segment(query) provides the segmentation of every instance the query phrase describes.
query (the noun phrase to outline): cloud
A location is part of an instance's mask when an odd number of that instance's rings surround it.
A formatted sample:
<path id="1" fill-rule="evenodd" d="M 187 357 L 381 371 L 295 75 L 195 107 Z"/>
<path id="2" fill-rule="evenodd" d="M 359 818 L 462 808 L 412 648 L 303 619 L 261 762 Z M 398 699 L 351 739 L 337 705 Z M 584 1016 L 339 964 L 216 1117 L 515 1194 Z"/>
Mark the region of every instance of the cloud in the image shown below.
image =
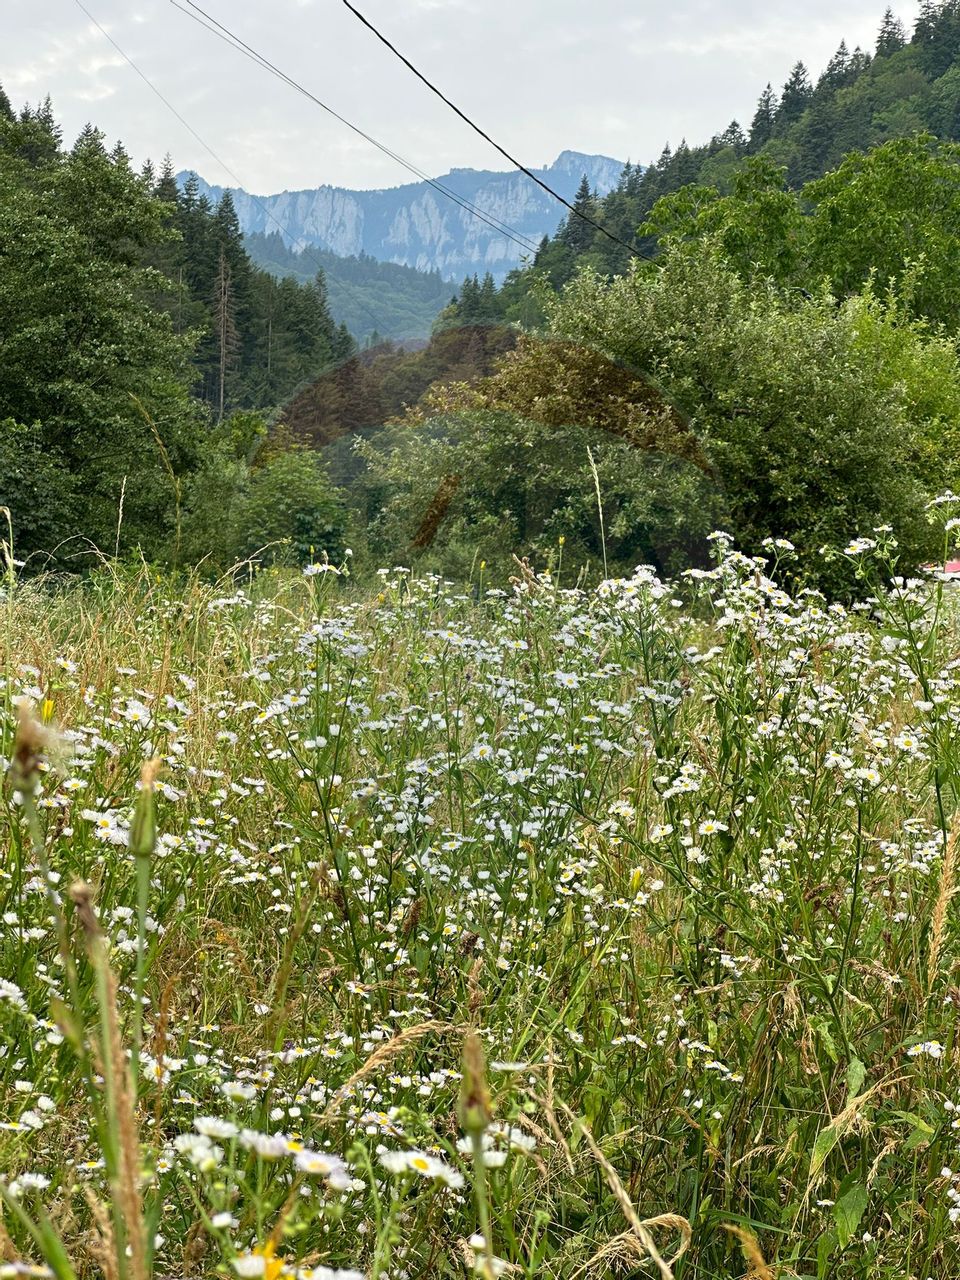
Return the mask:
<path id="1" fill-rule="evenodd" d="M 68 81 L 79 88 L 87 77 L 98 75 L 105 68 L 125 65 L 122 59 L 107 45 L 103 44 L 102 36 L 91 25 L 67 34 L 58 33 L 45 42 L 43 52 L 28 60 L 17 62 L 10 58 L 9 50 L 5 51 L 4 61 L 6 69 L 3 81 L 9 92 L 33 91 L 39 85 L 42 97 L 50 90 L 52 83 Z M 9 43 L 16 44 L 16 36 Z"/>
<path id="2" fill-rule="evenodd" d="M 667 141 L 704 141 L 734 117 L 748 120 L 766 80 L 781 84 L 799 57 L 817 74 L 841 41 L 871 45 L 885 0 L 807 0 L 801 8 L 791 0 L 594 0 L 420 0 L 357 0 L 358 7 L 455 100 L 507 148 L 531 163 L 543 163 L 569 147 L 649 161 Z M 249 189 L 263 192 L 317 185 L 384 186 L 411 180 L 405 170 L 162 0 L 83 0 L 99 22 Z M 454 167 L 501 168 L 503 160 L 421 84 L 340 3 L 294 0 L 200 0 L 206 9 L 336 109 L 425 170 L 438 174 Z M 195 168 L 213 181 L 228 181 L 201 144 L 173 117 L 81 12 L 65 0 L 55 5 L 7 0 L 0 80 L 15 102 L 51 94 L 68 140 L 92 117 L 111 139 L 120 138 L 137 161 L 171 152 L 177 167 Z M 917 15 L 916 0 L 897 5 L 908 23 Z"/>

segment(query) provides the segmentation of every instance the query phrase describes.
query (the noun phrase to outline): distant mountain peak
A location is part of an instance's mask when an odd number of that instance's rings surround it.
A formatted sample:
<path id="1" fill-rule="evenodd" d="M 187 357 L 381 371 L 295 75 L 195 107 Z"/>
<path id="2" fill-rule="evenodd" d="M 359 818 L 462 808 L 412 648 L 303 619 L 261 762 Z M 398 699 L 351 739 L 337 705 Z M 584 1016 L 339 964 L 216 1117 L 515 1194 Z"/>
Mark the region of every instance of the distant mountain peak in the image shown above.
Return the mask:
<path id="1" fill-rule="evenodd" d="M 583 153 L 575 150 L 567 149 L 561 151 L 553 163 L 549 168 L 556 170 L 570 170 L 585 161 L 588 166 L 595 166 L 600 162 L 617 168 L 618 176 L 624 166 L 624 162 L 607 156 Z"/>
<path id="2" fill-rule="evenodd" d="M 393 262 L 427 271 L 438 270 L 448 280 L 459 281 L 465 276 L 489 271 L 498 281 L 533 253 L 544 235 L 552 234 L 565 215 L 563 207 L 521 172 L 456 168 L 435 180 L 450 188 L 462 203 L 475 206 L 482 218 L 425 182 L 406 183 L 393 188 L 361 191 L 327 185 L 257 197 L 237 188 L 230 188 L 242 230 L 247 234 L 280 231 L 287 246 L 313 245 L 343 256 L 366 254 L 382 262 Z M 615 187 L 624 166 L 620 160 L 565 149 L 548 167 L 531 170 L 565 199 L 571 201 L 584 174 L 601 196 Z M 217 201 L 225 188 L 210 185 L 197 175 L 200 192 Z M 522 243 L 518 244 L 492 223 L 508 227 Z M 181 187 L 191 174 L 187 170 L 176 176 Z"/>

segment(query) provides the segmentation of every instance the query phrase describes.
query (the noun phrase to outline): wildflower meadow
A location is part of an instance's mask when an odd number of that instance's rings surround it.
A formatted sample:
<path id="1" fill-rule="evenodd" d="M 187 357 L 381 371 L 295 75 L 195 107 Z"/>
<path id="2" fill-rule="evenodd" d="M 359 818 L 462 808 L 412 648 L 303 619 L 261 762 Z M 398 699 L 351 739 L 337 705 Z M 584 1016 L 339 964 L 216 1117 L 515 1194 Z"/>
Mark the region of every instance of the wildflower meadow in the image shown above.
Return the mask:
<path id="1" fill-rule="evenodd" d="M 587 589 L 519 562 L 510 584 L 455 583 L 394 568 L 365 588 L 328 564 L 212 583 L 106 566 L 77 583 L 8 580 L 0 604 L 4 625 L 0 742 L 6 776 L 0 873 L 0 1274 L 138 1280 L 210 1276 L 311 1280 L 421 1280 L 453 1276 L 754 1278 L 945 1280 L 960 1273 L 960 1082 L 956 1033 L 960 964 L 956 904 L 960 753 L 960 620 L 944 582 L 896 578 L 896 551 L 883 529 L 848 545 L 864 600 L 845 607 L 810 591 L 789 592 L 791 546 L 772 542 L 754 558 L 714 535 L 714 566 L 662 581 L 649 568 Z"/>

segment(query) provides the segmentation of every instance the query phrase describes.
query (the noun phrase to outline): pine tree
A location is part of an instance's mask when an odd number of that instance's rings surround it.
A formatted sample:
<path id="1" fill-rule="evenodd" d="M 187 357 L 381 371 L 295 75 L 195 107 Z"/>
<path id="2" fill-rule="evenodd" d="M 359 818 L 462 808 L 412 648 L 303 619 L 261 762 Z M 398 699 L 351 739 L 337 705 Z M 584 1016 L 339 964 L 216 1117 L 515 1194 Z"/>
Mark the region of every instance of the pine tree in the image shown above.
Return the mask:
<path id="1" fill-rule="evenodd" d="M 255 337 L 252 321 L 252 264 L 244 246 L 242 233 L 231 193 L 225 190 L 215 209 L 212 228 L 214 251 L 225 255 L 230 274 L 230 283 L 236 339 L 236 372 L 241 379 L 252 369 L 255 359 Z"/>
<path id="2" fill-rule="evenodd" d="M 761 95 L 751 124 L 750 135 L 750 147 L 755 150 L 759 149 L 771 138 L 779 107 L 778 99 L 769 82 Z"/>
<path id="3" fill-rule="evenodd" d="M 714 141 L 721 147 L 733 147 L 738 153 L 746 149 L 748 140 L 738 121 L 734 119 L 721 134 L 717 135 Z"/>
<path id="4" fill-rule="evenodd" d="M 813 92 L 807 69 L 802 61 L 797 61 L 789 78 L 783 87 L 777 119 L 777 125 L 779 130 L 799 119 L 809 104 Z"/>
<path id="5" fill-rule="evenodd" d="M 468 276 L 463 283 L 457 301 L 457 319 L 462 324 L 467 325 L 476 323 L 480 317 L 480 287 L 478 278 L 475 273 L 472 278 Z"/>
<path id="6" fill-rule="evenodd" d="M 160 171 L 153 190 L 155 197 L 176 206 L 178 199 L 178 190 L 171 156 L 168 152 L 164 158 Z"/>
<path id="7" fill-rule="evenodd" d="M 15 114 L 9 99 L 1 84 L 0 86 L 0 122 L 5 121 L 11 121 L 15 120 Z"/>
<path id="8" fill-rule="evenodd" d="M 583 253 L 591 246 L 595 230 L 586 219 L 595 219 L 597 213 L 595 196 L 591 190 L 588 178 L 585 173 L 573 201 L 573 209 L 568 216 L 559 236 L 560 241 L 575 254 Z"/>
<path id="9" fill-rule="evenodd" d="M 195 172 L 190 172 L 186 179 L 181 192 L 180 202 L 182 210 L 186 213 L 192 212 L 196 207 L 199 201 L 199 178 Z"/>
<path id="10" fill-rule="evenodd" d="M 822 174 L 826 160 L 837 151 L 837 138 L 842 122 L 842 113 L 838 108 L 835 90 L 823 91 L 818 89 L 809 108 L 801 120 L 791 131 L 791 141 L 797 144 L 799 155 L 791 159 L 789 174 L 792 183 L 806 182 Z"/>
<path id="11" fill-rule="evenodd" d="M 176 226 L 182 237 L 183 247 L 183 265 L 185 278 L 194 295 L 206 299 L 212 291 L 217 258 L 211 253 L 210 215 L 211 211 L 209 201 L 200 195 L 198 176 L 191 172 L 179 194 Z"/>
<path id="12" fill-rule="evenodd" d="M 105 136 L 103 132 L 88 122 L 81 130 L 78 135 L 71 151 L 72 157 L 79 157 L 84 155 L 91 156 L 105 157 L 107 153 L 104 144 Z"/>
<path id="13" fill-rule="evenodd" d="M 935 39 L 940 22 L 942 4 L 940 0 L 921 0 L 918 17 L 915 25 L 913 38 L 916 43 L 930 43 Z"/>
<path id="14" fill-rule="evenodd" d="M 850 68 L 850 55 L 844 39 L 828 63 L 817 84 L 817 90 L 834 90 L 841 87 L 847 82 Z"/>
<path id="15" fill-rule="evenodd" d="M 855 48 L 850 58 L 847 80 L 847 83 L 851 83 L 864 71 L 868 69 L 872 61 L 872 54 L 863 50 L 858 44 Z"/>
<path id="16" fill-rule="evenodd" d="M 350 358 L 356 351 L 356 342 L 344 323 L 340 323 L 335 332 L 333 346 L 333 357 L 336 362 L 344 361 Z"/>
<path id="17" fill-rule="evenodd" d="M 225 244 L 232 246 L 242 244 L 242 232 L 231 193 L 228 189 L 223 193 L 216 207 L 216 222 Z"/>
<path id="18" fill-rule="evenodd" d="M 19 118 L 17 153 L 32 166 L 38 167 L 58 160 L 62 139 L 62 131 L 55 118 L 51 99 L 49 95 L 34 109 L 26 105 L 22 108 Z"/>
<path id="19" fill-rule="evenodd" d="M 883 18 L 876 45 L 876 56 L 881 57 L 888 57 L 906 46 L 906 33 L 902 21 L 894 15 L 892 9 L 888 7 Z"/>
<path id="20" fill-rule="evenodd" d="M 919 47 L 921 68 L 929 78 L 936 79 L 945 74 L 960 58 L 960 0 L 941 0 L 940 4 L 932 0 L 922 0 L 914 38 Z"/>
<path id="21" fill-rule="evenodd" d="M 492 322 L 500 318 L 498 305 L 496 284 L 491 273 L 486 272 L 480 288 L 479 303 L 480 320 L 485 323 Z"/>

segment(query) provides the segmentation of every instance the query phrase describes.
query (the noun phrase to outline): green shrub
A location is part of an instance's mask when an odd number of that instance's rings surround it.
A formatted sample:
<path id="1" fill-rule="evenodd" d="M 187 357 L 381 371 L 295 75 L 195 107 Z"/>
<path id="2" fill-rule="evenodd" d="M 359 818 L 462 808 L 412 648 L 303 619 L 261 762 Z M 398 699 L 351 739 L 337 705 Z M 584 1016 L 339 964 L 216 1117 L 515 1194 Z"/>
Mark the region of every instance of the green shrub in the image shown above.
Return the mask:
<path id="1" fill-rule="evenodd" d="M 75 478 L 58 452 L 46 448 L 41 427 L 36 424 L 28 426 L 6 419 L 0 423 L 0 506 L 6 506 L 11 512 L 16 556 L 22 560 L 36 559 L 38 568 L 44 553 L 51 553 L 56 545 L 73 531 L 78 501 L 78 488 Z"/>
<path id="2" fill-rule="evenodd" d="M 386 496 L 370 527 L 371 549 L 380 560 L 402 558 L 454 575 L 469 572 L 472 564 L 484 560 L 497 578 L 514 569 L 512 554 L 531 556 L 540 566 L 562 557 L 568 577 L 587 567 L 594 578 L 603 573 L 605 552 L 609 572 L 648 562 L 679 571 L 723 517 L 723 499 L 712 480 L 685 459 L 635 447 L 630 441 L 599 429 L 570 423 L 543 424 L 501 411 L 479 409 L 393 426 L 359 447 L 369 466 L 366 483 Z"/>
<path id="3" fill-rule="evenodd" d="M 263 563 L 294 563 L 303 565 L 325 553 L 333 563 L 342 559 L 345 547 L 345 518 L 340 498 L 330 481 L 321 459 L 314 451 L 293 448 L 270 456 L 263 464 L 250 472 L 246 487 L 232 514 L 233 555 L 236 560 L 254 555 Z"/>
<path id="4" fill-rule="evenodd" d="M 584 344 L 654 380 L 687 421 L 714 466 L 729 508 L 729 529 L 740 545 L 757 547 L 768 537 L 785 537 L 797 545 L 799 580 L 842 594 L 852 589 L 849 570 L 819 554 L 822 545 L 843 546 L 854 535 L 870 535 L 878 525 L 892 525 L 900 545 L 902 569 L 909 570 L 936 554 L 925 509 L 929 496 L 957 484 L 955 437 L 960 425 L 960 370 L 954 345 L 906 315 L 898 299 L 880 300 L 868 289 L 840 304 L 826 293 L 805 296 L 764 282 L 744 282 L 710 241 L 696 253 L 675 246 L 665 251 L 655 271 L 644 268 L 612 281 L 584 271 L 550 304 L 549 323 L 554 334 Z"/>

